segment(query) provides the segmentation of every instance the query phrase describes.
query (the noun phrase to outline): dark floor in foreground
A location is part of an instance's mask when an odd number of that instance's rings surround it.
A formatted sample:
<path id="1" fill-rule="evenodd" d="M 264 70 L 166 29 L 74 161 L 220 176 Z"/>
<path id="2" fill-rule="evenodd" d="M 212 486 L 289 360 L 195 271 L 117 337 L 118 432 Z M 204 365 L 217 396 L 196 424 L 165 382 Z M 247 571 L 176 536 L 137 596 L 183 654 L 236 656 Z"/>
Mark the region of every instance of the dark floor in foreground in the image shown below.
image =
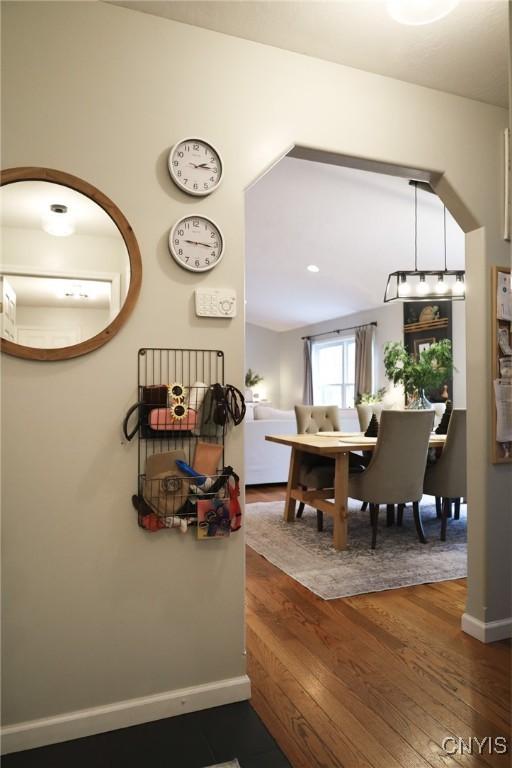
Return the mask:
<path id="1" fill-rule="evenodd" d="M 204 768 L 213 764 L 238 758 L 241 768 L 291 768 L 289 763 L 248 701 L 233 704 L 92 736 L 67 742 L 3 756 L 1 763 L 3 768 L 133 768 Z"/>

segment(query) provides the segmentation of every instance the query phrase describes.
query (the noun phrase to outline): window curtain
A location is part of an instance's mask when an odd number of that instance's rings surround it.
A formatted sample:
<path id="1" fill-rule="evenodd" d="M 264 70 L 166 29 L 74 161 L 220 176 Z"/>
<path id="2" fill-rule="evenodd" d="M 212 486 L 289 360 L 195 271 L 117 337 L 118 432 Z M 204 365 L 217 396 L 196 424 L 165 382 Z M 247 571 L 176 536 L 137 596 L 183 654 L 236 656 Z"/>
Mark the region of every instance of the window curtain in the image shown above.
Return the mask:
<path id="1" fill-rule="evenodd" d="M 369 393 L 372 391 L 373 379 L 373 343 L 375 326 L 371 325 L 357 327 L 355 335 L 355 396 L 365 393 Z"/>
<path id="2" fill-rule="evenodd" d="M 311 339 L 304 339 L 304 371 L 303 394 L 303 404 L 308 405 L 313 405 L 313 384 L 312 361 L 312 344 Z"/>

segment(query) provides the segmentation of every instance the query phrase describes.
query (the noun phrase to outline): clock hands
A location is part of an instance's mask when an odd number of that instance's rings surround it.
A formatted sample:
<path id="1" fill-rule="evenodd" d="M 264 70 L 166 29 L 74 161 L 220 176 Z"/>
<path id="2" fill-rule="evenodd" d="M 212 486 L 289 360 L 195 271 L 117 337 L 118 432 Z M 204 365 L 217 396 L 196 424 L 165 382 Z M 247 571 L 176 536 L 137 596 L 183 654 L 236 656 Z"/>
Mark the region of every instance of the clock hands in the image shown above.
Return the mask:
<path id="1" fill-rule="evenodd" d="M 204 163 L 198 164 L 190 163 L 188 164 L 195 168 L 199 168 L 211 171 L 213 171 L 213 169 L 206 164 L 208 163 Z"/>
<path id="2" fill-rule="evenodd" d="M 210 248 L 211 246 L 210 244 L 197 241 L 189 240 L 185 239 L 184 242 L 189 244 L 200 245 L 204 247 Z"/>

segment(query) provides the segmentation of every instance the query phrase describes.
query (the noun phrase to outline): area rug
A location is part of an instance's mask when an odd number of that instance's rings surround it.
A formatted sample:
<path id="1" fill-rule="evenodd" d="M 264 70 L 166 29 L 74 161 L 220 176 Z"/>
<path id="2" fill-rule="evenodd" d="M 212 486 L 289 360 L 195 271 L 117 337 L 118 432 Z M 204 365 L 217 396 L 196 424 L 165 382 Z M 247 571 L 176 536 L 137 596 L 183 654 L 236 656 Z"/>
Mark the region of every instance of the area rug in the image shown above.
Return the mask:
<path id="1" fill-rule="evenodd" d="M 375 550 L 370 549 L 371 532 L 368 511 L 361 512 L 359 503 L 349 500 L 348 529 L 349 550 L 337 552 L 332 545 L 332 517 L 324 514 L 324 532 L 318 533 L 316 527 L 316 511 L 306 505 L 302 518 L 291 524 L 285 523 L 283 519 L 284 502 L 264 502 L 247 504 L 245 517 L 246 543 L 253 549 L 294 579 L 320 597 L 326 600 L 420 584 L 462 578 L 466 576 L 466 505 L 461 505 L 460 520 L 448 519 L 447 542 L 440 542 L 440 523 L 430 496 L 426 503 L 422 502 L 421 509 L 427 544 L 421 544 L 417 538 L 410 505 L 405 509 L 402 527 L 385 527 L 386 513 L 381 506 L 377 546 Z"/>

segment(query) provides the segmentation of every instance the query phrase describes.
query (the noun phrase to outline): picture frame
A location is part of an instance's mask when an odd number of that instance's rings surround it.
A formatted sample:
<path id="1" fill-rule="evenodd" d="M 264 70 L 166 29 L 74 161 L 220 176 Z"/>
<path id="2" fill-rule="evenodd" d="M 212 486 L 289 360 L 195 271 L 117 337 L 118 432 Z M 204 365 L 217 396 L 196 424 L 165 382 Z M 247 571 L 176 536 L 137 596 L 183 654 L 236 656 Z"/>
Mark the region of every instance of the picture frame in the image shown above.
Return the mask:
<path id="1" fill-rule="evenodd" d="M 428 338 L 422 338 L 414 340 L 414 353 L 417 358 L 419 358 L 419 355 L 425 350 L 429 348 L 432 344 L 436 342 L 435 336 Z"/>

